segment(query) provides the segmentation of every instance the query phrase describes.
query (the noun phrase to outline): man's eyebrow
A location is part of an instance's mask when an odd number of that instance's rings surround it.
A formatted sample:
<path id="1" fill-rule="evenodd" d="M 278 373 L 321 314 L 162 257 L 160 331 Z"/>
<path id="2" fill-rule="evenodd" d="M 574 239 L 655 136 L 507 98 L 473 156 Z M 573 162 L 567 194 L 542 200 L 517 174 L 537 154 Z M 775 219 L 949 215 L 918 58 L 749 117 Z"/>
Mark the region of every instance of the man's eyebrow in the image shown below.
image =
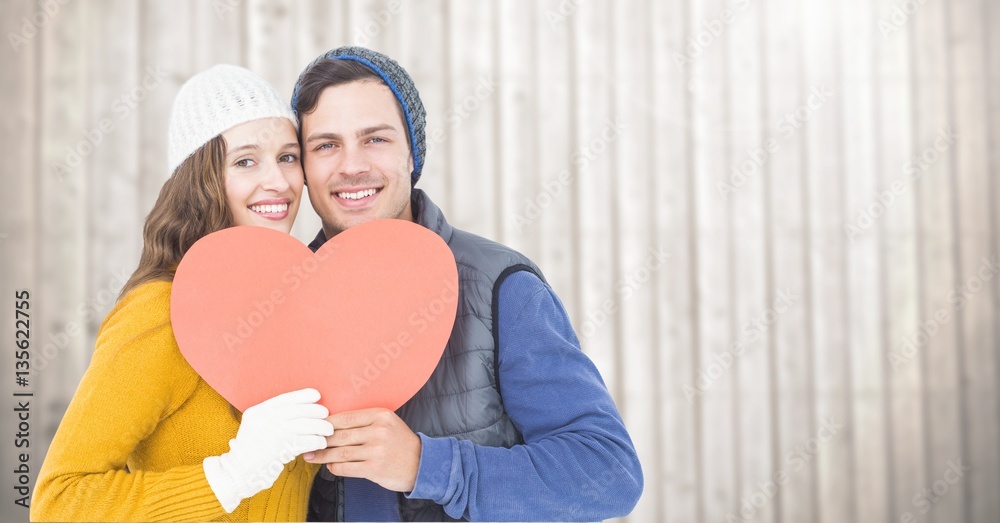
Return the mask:
<path id="1" fill-rule="evenodd" d="M 310 135 L 306 140 L 306 143 L 311 143 L 316 141 L 325 140 L 340 140 L 342 136 L 336 133 L 328 133 L 318 133 Z"/>
<path id="2" fill-rule="evenodd" d="M 384 131 L 388 131 L 399 132 L 397 128 L 389 124 L 381 124 L 360 129 L 355 133 L 358 138 Z M 326 132 L 324 133 L 317 133 L 309 136 L 306 140 L 307 144 L 317 141 L 334 140 L 341 140 L 342 138 L 341 134 Z"/>
<path id="3" fill-rule="evenodd" d="M 356 134 L 358 138 L 372 134 L 382 131 L 390 131 L 399 132 L 394 126 L 387 124 L 381 124 L 375 126 L 364 128 L 359 130 Z"/>

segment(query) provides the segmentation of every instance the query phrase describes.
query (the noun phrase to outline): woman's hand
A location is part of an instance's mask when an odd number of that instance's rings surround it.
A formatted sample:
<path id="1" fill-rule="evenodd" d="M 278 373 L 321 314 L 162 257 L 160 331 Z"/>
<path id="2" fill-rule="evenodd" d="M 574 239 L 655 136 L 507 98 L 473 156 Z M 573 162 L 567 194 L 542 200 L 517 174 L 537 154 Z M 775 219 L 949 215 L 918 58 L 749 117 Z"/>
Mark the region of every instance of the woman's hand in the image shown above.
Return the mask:
<path id="1" fill-rule="evenodd" d="M 279 395 L 247 409 L 243 414 L 241 425 L 235 438 L 230 441 L 230 452 L 221 455 L 206 458 L 203 463 L 207 480 L 225 510 L 232 513 L 242 500 L 270 487 L 280 474 L 286 464 L 300 454 L 325 448 L 327 444 L 326 437 L 335 433 L 332 424 L 324 419 L 329 415 L 328 409 L 317 403 L 321 394 L 315 389 L 308 388 Z"/>

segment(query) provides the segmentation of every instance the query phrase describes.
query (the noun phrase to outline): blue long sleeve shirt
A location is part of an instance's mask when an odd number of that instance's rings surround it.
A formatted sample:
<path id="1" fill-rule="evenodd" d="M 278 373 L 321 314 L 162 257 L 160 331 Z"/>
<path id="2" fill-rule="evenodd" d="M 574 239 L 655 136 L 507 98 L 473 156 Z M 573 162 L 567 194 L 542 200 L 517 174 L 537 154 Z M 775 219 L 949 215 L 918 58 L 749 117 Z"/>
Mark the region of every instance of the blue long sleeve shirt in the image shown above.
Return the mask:
<path id="1" fill-rule="evenodd" d="M 511 448 L 489 447 L 451 437 L 433 438 L 420 433 L 422 448 L 418 473 L 413 491 L 405 495 L 410 498 L 427 499 L 442 505 L 448 516 L 473 520 L 557 520 L 590 521 L 626 515 L 635 507 L 643 488 L 643 476 L 635 449 L 612 399 L 595 365 L 582 351 L 563 306 L 551 288 L 530 272 L 517 272 L 502 282 L 498 299 L 499 351 L 499 377 L 504 406 L 512 422 L 523 435 L 524 443 Z M 371 484 L 359 489 L 346 487 L 358 494 L 345 496 L 345 512 L 359 519 L 382 519 L 386 512 L 377 510 L 395 499 L 396 494 Z"/>

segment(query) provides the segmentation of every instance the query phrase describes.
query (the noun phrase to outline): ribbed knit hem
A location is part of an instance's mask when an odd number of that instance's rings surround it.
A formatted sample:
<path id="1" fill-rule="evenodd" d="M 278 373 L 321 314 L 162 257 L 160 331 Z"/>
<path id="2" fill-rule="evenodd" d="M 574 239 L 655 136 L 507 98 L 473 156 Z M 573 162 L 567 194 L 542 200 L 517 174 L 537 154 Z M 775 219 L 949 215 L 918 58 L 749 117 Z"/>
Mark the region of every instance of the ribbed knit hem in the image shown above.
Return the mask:
<path id="1" fill-rule="evenodd" d="M 172 468 L 168 477 L 164 477 L 156 480 L 155 494 L 151 494 L 146 500 L 150 521 L 205 521 L 217 519 L 226 514 L 219 501 L 207 481 L 202 464 Z"/>
<path id="2" fill-rule="evenodd" d="M 288 465 L 271 488 L 263 491 L 249 500 L 247 521 L 305 521 L 307 516 L 308 500 L 312 480 L 320 466 L 306 463 L 299 457 Z"/>

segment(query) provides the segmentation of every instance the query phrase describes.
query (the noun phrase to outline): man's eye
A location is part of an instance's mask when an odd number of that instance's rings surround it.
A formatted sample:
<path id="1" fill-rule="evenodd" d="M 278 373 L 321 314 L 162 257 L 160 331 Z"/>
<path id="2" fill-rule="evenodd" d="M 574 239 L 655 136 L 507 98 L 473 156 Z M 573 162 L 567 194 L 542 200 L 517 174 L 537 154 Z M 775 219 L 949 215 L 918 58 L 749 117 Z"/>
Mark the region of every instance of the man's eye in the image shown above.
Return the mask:
<path id="1" fill-rule="evenodd" d="M 320 145 L 314 150 L 323 150 L 332 148 L 332 144 L 328 143 L 325 143 Z"/>
<path id="2" fill-rule="evenodd" d="M 382 143 L 388 141 L 383 138 L 379 137 L 372 137 L 370 141 L 374 143 Z"/>

